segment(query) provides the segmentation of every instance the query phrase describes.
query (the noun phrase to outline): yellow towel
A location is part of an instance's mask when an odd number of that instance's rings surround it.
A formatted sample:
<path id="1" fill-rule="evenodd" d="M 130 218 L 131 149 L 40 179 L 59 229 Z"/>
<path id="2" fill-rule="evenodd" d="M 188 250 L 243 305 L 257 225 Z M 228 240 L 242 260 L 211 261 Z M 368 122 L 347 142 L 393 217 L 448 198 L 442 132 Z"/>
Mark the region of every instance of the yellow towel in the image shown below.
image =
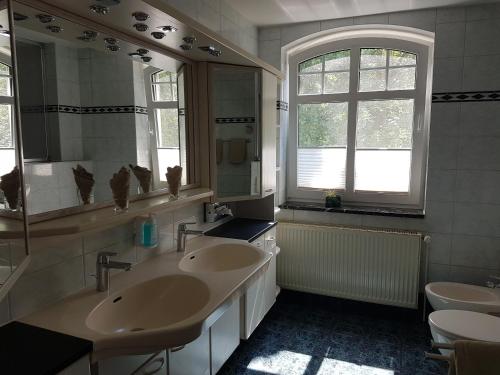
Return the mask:
<path id="1" fill-rule="evenodd" d="M 223 156 L 223 149 L 224 143 L 223 145 L 223 140 L 219 139 L 217 139 L 216 142 L 216 163 L 219 164 L 222 162 Z"/>
<path id="2" fill-rule="evenodd" d="M 453 367 L 456 375 L 500 375 L 500 343 L 494 343 L 466 340 L 458 340 L 454 342 L 455 350 L 451 358 L 454 363 L 450 364 L 450 375 Z"/>
<path id="3" fill-rule="evenodd" d="M 235 164 L 239 164 L 245 161 L 246 159 L 246 139 L 238 139 L 234 138 L 236 139 L 231 139 L 229 145 L 229 162 Z"/>

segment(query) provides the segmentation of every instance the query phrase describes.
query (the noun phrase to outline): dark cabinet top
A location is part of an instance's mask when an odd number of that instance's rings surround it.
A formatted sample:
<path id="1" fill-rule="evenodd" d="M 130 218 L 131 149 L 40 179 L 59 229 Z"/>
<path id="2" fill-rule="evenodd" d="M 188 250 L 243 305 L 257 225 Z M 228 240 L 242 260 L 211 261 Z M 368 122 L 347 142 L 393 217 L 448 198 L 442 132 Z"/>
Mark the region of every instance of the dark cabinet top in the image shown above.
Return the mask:
<path id="1" fill-rule="evenodd" d="M 245 240 L 251 242 L 276 225 L 278 222 L 258 219 L 234 218 L 232 220 L 222 224 L 206 232 L 205 235 L 210 236 Z"/>

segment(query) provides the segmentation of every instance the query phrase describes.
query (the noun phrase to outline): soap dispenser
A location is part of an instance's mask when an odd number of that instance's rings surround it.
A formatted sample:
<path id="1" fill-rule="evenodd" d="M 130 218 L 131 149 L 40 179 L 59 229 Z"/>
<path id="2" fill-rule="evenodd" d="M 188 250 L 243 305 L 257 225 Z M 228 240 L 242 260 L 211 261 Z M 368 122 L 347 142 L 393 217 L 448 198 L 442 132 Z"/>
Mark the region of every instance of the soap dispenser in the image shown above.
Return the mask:
<path id="1" fill-rule="evenodd" d="M 146 248 L 152 248 L 157 247 L 158 243 L 158 231 L 156 218 L 153 214 L 149 214 L 142 224 L 142 228 L 141 245 Z"/>

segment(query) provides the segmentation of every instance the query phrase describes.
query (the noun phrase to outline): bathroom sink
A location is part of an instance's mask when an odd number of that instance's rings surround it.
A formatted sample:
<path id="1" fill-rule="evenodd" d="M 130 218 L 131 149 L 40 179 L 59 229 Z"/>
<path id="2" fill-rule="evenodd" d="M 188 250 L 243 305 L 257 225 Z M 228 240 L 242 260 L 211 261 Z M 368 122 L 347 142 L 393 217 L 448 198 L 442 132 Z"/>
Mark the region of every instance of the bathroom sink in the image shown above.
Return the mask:
<path id="1" fill-rule="evenodd" d="M 91 311 L 86 320 L 87 327 L 102 334 L 112 334 L 124 332 L 135 332 L 164 327 L 171 325 L 184 320 L 195 314 L 206 305 L 209 299 L 209 288 L 203 281 L 188 275 L 169 275 L 150 280 L 130 287 L 112 295 L 107 298 Z"/>
<path id="2" fill-rule="evenodd" d="M 265 257 L 264 252 L 253 246 L 243 244 L 227 243 L 204 248 L 190 253 L 183 257 L 179 263 L 179 268 L 186 272 L 218 272 L 235 270 L 247 267 L 256 264 Z"/>

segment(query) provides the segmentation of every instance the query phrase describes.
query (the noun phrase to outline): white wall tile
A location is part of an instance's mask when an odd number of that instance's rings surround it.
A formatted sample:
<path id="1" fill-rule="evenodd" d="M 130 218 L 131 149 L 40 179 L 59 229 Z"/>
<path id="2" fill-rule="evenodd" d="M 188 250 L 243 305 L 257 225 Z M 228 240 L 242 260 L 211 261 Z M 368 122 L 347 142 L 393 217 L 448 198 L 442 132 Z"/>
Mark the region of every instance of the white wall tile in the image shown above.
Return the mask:
<path id="1" fill-rule="evenodd" d="M 454 227 L 454 233 L 483 236 L 500 236 L 500 211 L 498 205 L 494 205 L 477 203 L 455 203 L 455 208 L 453 221 Z"/>
<path id="2" fill-rule="evenodd" d="M 434 31 L 436 19 L 436 9 L 423 9 L 425 10 L 420 10 L 404 12 L 389 13 L 389 24 L 405 26 L 418 28 L 430 31 Z"/>
<path id="3" fill-rule="evenodd" d="M 478 268 L 464 267 L 454 266 L 450 266 L 450 281 L 460 282 L 478 285 L 484 286 L 486 281 L 489 280 L 489 275 L 491 274 L 491 270 Z"/>
<path id="4" fill-rule="evenodd" d="M 427 185 L 426 200 L 430 201 L 453 202 L 454 200 L 456 170 L 429 169 L 428 174 L 427 181 Z"/>
<path id="5" fill-rule="evenodd" d="M 498 36 L 500 33 L 500 21 L 496 20 L 485 20 L 470 22 L 466 23 L 465 52 L 465 56 L 500 54 L 500 43 L 498 43 Z"/>
<path id="6" fill-rule="evenodd" d="M 345 18 L 337 19 L 322 21 L 320 23 L 320 28 L 323 32 L 323 30 L 328 30 L 337 28 L 341 27 L 350 26 L 354 24 L 354 18 L 350 17 L 351 18 Z"/>
<path id="7" fill-rule="evenodd" d="M 460 266 L 499 270 L 500 268 L 500 258 L 498 255 L 500 251 L 500 238 L 461 235 L 455 234 L 452 241 L 452 248 L 450 264 L 456 266 Z"/>
<path id="8" fill-rule="evenodd" d="M 357 25 L 370 24 L 388 24 L 389 22 L 389 15 L 385 14 L 378 14 L 376 15 L 371 15 L 355 17 L 353 19 L 353 24 Z"/>
<path id="9" fill-rule="evenodd" d="M 500 170 L 500 137 L 485 136 L 464 137 L 460 138 L 460 142 L 458 156 L 458 168 L 463 169 L 490 170 Z"/>
<path id="10" fill-rule="evenodd" d="M 500 102 L 470 102 L 461 104 L 460 135 L 464 137 L 475 136 L 500 136 Z"/>
<path id="11" fill-rule="evenodd" d="M 486 91 L 497 90 L 500 85 L 500 69 L 496 68 L 500 65 L 500 55 L 491 55 L 489 56 L 468 56 L 464 57 L 464 66 L 463 89 L 465 91 Z"/>
<path id="12" fill-rule="evenodd" d="M 484 5 L 472 6 L 466 8 L 466 21 L 472 21 L 489 19 L 500 18 L 500 4 L 482 4 Z"/>
<path id="13" fill-rule="evenodd" d="M 451 276 L 450 273 L 450 267 L 449 265 L 437 264 L 432 264 L 432 262 L 429 266 L 428 280 L 429 282 L 444 281 L 450 281 Z"/>
<path id="14" fill-rule="evenodd" d="M 438 58 L 463 56 L 464 52 L 465 30 L 465 23 L 460 22 L 458 23 L 449 23 L 439 24 L 436 26 L 435 47 L 435 56 Z"/>
<path id="15" fill-rule="evenodd" d="M 465 21 L 465 8 L 461 7 L 445 7 L 443 8 L 438 8 L 436 16 L 436 23 L 440 23 L 457 22 Z"/>
<path id="16" fill-rule="evenodd" d="M 434 63 L 434 67 L 432 89 L 433 93 L 446 92 L 456 92 L 461 91 L 463 78 L 463 57 L 452 57 L 450 58 L 435 58 Z"/>
<path id="17" fill-rule="evenodd" d="M 428 233 L 431 237 L 431 242 L 429 250 L 429 262 L 436 264 L 443 264 L 447 265 L 450 264 L 451 249 L 452 239 L 452 235 L 448 234 L 434 233 Z"/>
<path id="18" fill-rule="evenodd" d="M 303 23 L 285 26 L 281 27 L 281 45 L 283 46 L 291 42 L 306 36 L 320 31 L 320 22 L 309 22 L 307 23 Z"/>
<path id="19" fill-rule="evenodd" d="M 278 40 L 281 38 L 281 29 L 278 25 L 274 27 L 269 27 L 259 28 L 258 33 L 258 38 L 259 42 L 263 41 Z"/>
<path id="20" fill-rule="evenodd" d="M 461 111 L 460 103 L 433 103 L 431 109 L 430 138 L 439 137 L 451 137 L 458 136 L 461 117 Z"/>
<path id="21" fill-rule="evenodd" d="M 268 41 L 259 41 L 259 57 L 265 61 L 279 69 L 281 69 L 281 47 L 280 40 L 272 40 Z"/>
<path id="22" fill-rule="evenodd" d="M 457 157 L 459 137 L 452 137 L 436 136 L 430 139 L 428 163 L 429 168 L 440 169 L 455 169 L 457 164 Z"/>
<path id="23" fill-rule="evenodd" d="M 498 189 L 500 185 L 500 171 L 490 171 L 468 170 L 459 170 L 457 173 L 455 191 L 455 200 L 458 202 L 468 202 L 500 204 L 500 195 Z"/>

